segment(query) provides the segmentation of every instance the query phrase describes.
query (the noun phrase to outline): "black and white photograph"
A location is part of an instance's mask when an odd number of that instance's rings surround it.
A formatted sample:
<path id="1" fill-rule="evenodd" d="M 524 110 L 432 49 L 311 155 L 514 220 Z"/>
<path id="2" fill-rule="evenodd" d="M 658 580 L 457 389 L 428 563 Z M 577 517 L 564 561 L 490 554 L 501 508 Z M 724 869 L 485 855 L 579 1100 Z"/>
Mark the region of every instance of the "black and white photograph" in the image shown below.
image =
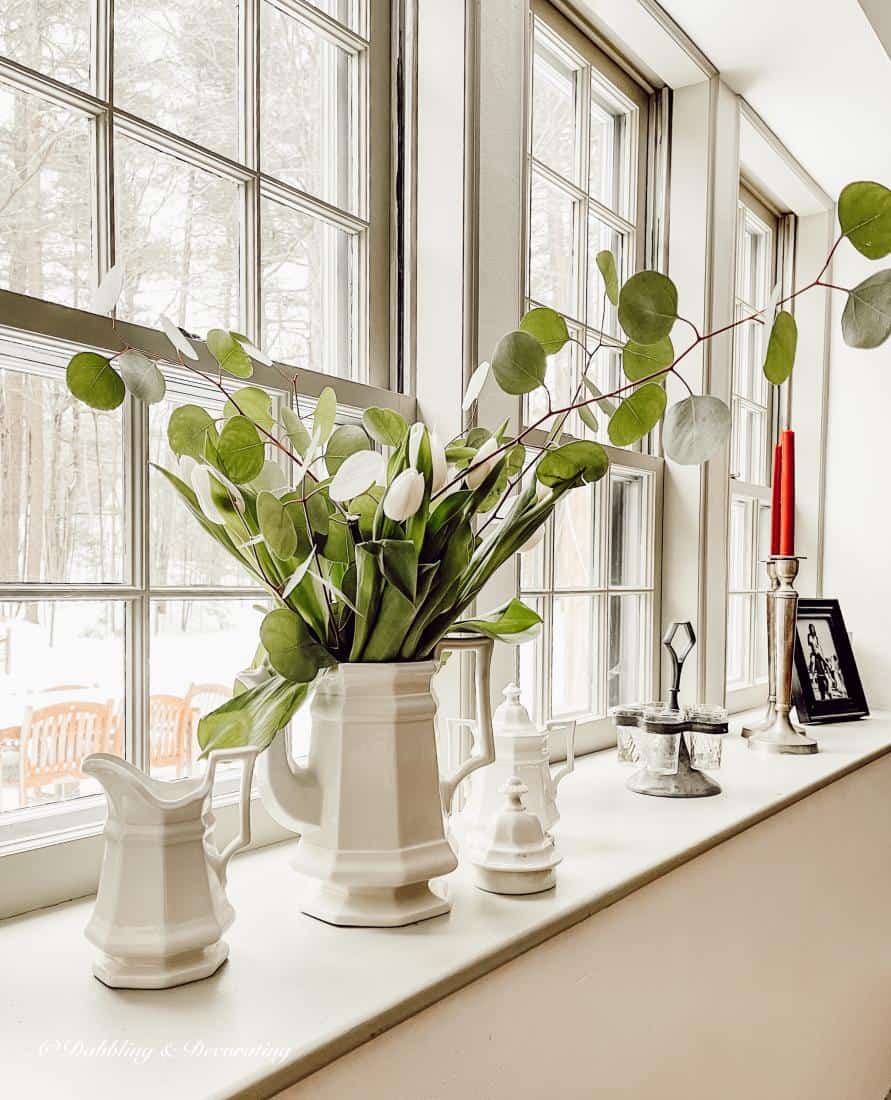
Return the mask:
<path id="1" fill-rule="evenodd" d="M 850 640 L 838 600 L 803 598 L 799 599 L 794 653 L 793 700 L 800 721 L 810 723 L 840 721 L 867 716 L 869 711 Z"/>

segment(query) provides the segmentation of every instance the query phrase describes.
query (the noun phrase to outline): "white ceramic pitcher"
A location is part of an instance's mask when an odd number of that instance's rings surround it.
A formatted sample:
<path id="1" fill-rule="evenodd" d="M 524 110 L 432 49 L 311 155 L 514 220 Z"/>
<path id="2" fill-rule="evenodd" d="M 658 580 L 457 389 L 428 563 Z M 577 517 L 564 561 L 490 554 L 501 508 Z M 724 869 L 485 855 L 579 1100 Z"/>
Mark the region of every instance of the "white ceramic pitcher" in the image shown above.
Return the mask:
<path id="1" fill-rule="evenodd" d="M 470 772 L 494 759 L 488 680 L 493 640 L 474 636 L 455 636 L 444 639 L 436 653 L 457 650 L 476 652 L 476 698 L 479 747 L 451 776 L 439 776 L 434 721 L 438 704 L 431 682 L 440 665 L 437 660 L 391 663 L 344 663 L 327 671 L 318 682 L 311 707 L 312 735 L 308 764 L 300 767 L 289 758 L 285 738 L 279 735 L 261 758 L 257 770 L 265 805 L 274 819 L 302 835 L 292 866 L 309 877 L 299 901 L 303 912 L 333 924 L 383 927 L 409 924 L 448 912 L 451 903 L 430 889 L 429 880 L 454 871 L 458 861 L 444 831 L 444 814 L 448 814 L 457 786 Z"/>
<path id="2" fill-rule="evenodd" d="M 235 917 L 225 891 L 227 867 L 231 856 L 250 842 L 250 789 L 257 748 L 211 751 L 205 776 L 168 781 L 154 779 L 120 758 L 102 752 L 85 757 L 81 770 L 101 782 L 108 802 L 104 855 L 96 905 L 84 935 L 103 952 L 93 963 L 93 974 L 107 985 L 119 988 L 168 988 L 212 975 L 228 957 L 228 945 L 221 937 Z M 239 834 L 220 852 L 215 843 L 211 798 L 217 765 L 229 761 L 241 763 Z"/>

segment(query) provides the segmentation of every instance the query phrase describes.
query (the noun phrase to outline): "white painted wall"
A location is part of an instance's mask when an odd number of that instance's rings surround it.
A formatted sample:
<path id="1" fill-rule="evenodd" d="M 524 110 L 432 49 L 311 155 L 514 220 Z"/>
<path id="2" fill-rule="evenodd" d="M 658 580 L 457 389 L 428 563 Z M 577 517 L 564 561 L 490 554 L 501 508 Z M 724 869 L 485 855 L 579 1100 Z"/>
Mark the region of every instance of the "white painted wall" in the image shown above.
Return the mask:
<path id="1" fill-rule="evenodd" d="M 888 409 L 891 404 L 891 349 L 888 344 L 871 351 L 855 350 L 843 345 L 839 323 L 846 295 L 834 292 L 832 306 L 828 439 L 826 462 L 825 537 L 823 596 L 839 598 L 848 630 L 853 633 L 855 653 L 870 705 L 876 708 L 891 701 L 891 569 L 888 562 L 891 545 L 891 498 L 886 461 L 889 433 Z M 833 282 L 849 288 L 884 265 L 869 263 L 845 243 L 839 248 L 833 267 Z"/>

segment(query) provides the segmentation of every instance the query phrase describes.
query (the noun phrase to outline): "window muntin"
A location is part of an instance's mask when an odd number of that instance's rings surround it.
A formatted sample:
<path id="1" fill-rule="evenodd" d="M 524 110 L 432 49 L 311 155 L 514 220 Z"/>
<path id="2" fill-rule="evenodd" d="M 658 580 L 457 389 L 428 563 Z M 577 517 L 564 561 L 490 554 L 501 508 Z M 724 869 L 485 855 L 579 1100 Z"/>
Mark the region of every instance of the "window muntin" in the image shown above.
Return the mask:
<path id="1" fill-rule="evenodd" d="M 528 169 L 529 208 L 526 306 L 549 305 L 565 313 L 572 341 L 548 361 L 548 389 L 562 406 L 571 402 L 579 386 L 586 350 L 601 345 L 588 374 L 603 393 L 623 382 L 620 355 L 608 346 L 621 346 L 615 310 L 606 300 L 595 258 L 600 249 L 612 249 L 623 279 L 643 263 L 642 141 L 647 109 L 647 98 L 588 41 L 546 3 L 535 4 Z M 576 718 L 581 749 L 601 747 L 610 737 L 604 717 L 612 704 L 648 697 L 652 691 L 657 594 L 655 545 L 659 461 L 633 450 L 609 448 L 612 464 L 608 479 L 568 495 L 559 506 L 539 547 L 519 558 L 519 593 L 544 619 L 541 638 L 518 649 L 518 672 L 524 702 L 538 722 Z M 541 390 L 525 401 L 524 418 L 527 425 L 547 413 L 547 401 Z M 593 434 L 574 412 L 562 429 L 578 439 Z M 606 444 L 606 415 L 592 406 L 599 427 L 594 437 Z M 538 431 L 529 440 L 544 440 Z"/>
<path id="2" fill-rule="evenodd" d="M 389 148 L 371 148 L 371 73 L 387 67 L 390 15 L 383 4 L 370 11 L 366 0 L 258 0 L 213 0 L 202 6 L 175 0 L 161 8 L 150 0 L 84 5 L 51 0 L 26 18 L 15 3 L 0 19 L 0 268 L 0 286 L 46 300 L 87 309 L 98 278 L 114 259 L 124 268 L 125 285 L 116 316 L 153 327 L 161 311 L 193 333 L 228 325 L 300 366 L 387 386 L 390 365 L 385 352 L 388 311 L 387 276 L 370 278 L 370 270 L 389 272 L 388 260 L 371 252 L 387 245 L 387 235 L 371 227 L 389 221 Z M 333 309 L 337 311 L 338 338 L 320 349 L 283 330 L 281 301 L 286 294 L 298 298 L 300 312 L 317 314 L 319 331 L 330 332 Z M 390 113 L 385 85 L 376 78 L 375 115 Z M 375 123 L 376 142 L 388 141 L 388 128 Z"/>
<path id="3" fill-rule="evenodd" d="M 762 367 L 768 327 L 752 321 L 734 329 L 732 387 L 731 484 L 728 531 L 728 590 L 726 680 L 730 705 L 734 705 L 734 692 L 743 706 L 755 702 L 746 696 L 766 683 L 767 671 L 764 631 L 767 576 L 762 563 L 769 553 L 771 456 L 776 433 L 773 389 L 764 377 Z M 766 306 L 778 277 L 777 262 L 778 219 L 746 188 L 741 186 L 738 208 L 735 289 L 736 318 L 751 317 Z"/>

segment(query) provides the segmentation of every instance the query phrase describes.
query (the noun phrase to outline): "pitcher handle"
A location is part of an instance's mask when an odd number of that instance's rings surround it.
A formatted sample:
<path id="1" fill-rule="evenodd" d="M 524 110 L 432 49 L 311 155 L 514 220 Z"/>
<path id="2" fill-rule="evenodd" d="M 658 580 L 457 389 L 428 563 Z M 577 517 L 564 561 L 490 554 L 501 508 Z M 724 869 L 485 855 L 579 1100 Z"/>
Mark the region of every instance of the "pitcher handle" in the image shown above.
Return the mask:
<path id="1" fill-rule="evenodd" d="M 555 770 L 551 769 L 551 774 L 555 790 L 565 777 L 574 771 L 575 753 L 575 742 L 577 723 L 574 719 L 569 721 L 550 721 L 545 724 L 549 732 L 557 729 L 566 728 L 568 731 L 565 763 Z"/>
<path id="2" fill-rule="evenodd" d="M 219 851 L 211 838 L 206 838 L 205 847 L 208 860 L 219 878 L 221 886 L 225 888 L 228 864 L 232 856 L 250 843 L 251 837 L 250 806 L 250 793 L 254 767 L 259 750 L 254 746 L 240 748 L 213 750 L 209 755 L 209 762 L 206 783 L 212 795 L 217 765 L 232 762 L 241 764 L 241 771 L 239 795 L 240 821 L 238 833 L 223 850 Z"/>
<path id="3" fill-rule="evenodd" d="M 474 738 L 474 746 L 471 756 L 450 775 L 440 779 L 440 794 L 444 815 L 450 816 L 455 793 L 461 782 L 475 770 L 493 762 L 495 758 L 494 735 L 492 720 L 490 685 L 490 666 L 494 640 L 486 637 L 469 635 L 445 637 L 436 647 L 434 656 L 438 659 L 443 652 L 472 651 L 477 654 L 475 683 L 476 691 L 476 720 L 463 719 L 453 720 L 467 725 L 479 736 Z"/>

